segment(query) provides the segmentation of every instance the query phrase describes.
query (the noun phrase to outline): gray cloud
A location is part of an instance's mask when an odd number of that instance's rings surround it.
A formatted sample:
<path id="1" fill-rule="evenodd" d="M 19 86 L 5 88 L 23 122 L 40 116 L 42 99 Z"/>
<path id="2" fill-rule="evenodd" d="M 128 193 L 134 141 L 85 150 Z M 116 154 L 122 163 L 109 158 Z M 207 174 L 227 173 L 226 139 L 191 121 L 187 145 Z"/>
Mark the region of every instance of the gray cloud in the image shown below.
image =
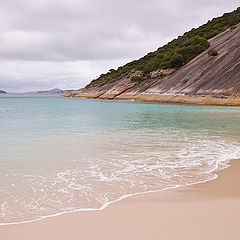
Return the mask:
<path id="1" fill-rule="evenodd" d="M 49 89 L 57 87 L 63 89 L 77 89 L 83 87 L 88 84 L 90 79 L 93 79 L 99 76 L 99 73 L 106 72 L 109 68 L 110 65 L 113 68 L 126 63 L 126 59 L 116 59 L 118 60 L 86 61 L 52 62 L 43 61 L 39 62 L 21 61 L 0 61 L 0 89 L 4 89 L 8 92 L 24 92 L 34 90 L 42 90 Z"/>
<path id="2" fill-rule="evenodd" d="M 152 51 L 193 27 L 199 26 L 214 17 L 237 8 L 239 2 L 235 0 L 224 1 L 220 0 L 209 1 L 205 0 L 171 0 L 167 1 L 151 0 L 120 0 L 45 0 L 1 0 L 0 5 L 0 61 L 4 64 L 0 65 L 0 88 L 6 87 L 13 89 L 20 89 L 39 87 L 55 87 L 56 85 L 67 86 L 83 85 L 90 81 L 93 74 L 100 74 L 102 70 L 106 71 L 117 63 L 123 63 L 140 57 L 146 53 Z M 14 73 L 3 70 L 5 65 L 16 67 Z M 27 72 L 22 73 L 17 65 L 30 67 Z M 87 63 L 95 68 L 83 68 L 80 63 Z M 54 67 L 54 77 L 49 75 L 49 71 L 43 71 Z M 62 79 L 69 79 L 64 84 Z M 35 74 L 40 65 L 39 73 Z M 41 79 L 49 79 L 44 81 Z"/>

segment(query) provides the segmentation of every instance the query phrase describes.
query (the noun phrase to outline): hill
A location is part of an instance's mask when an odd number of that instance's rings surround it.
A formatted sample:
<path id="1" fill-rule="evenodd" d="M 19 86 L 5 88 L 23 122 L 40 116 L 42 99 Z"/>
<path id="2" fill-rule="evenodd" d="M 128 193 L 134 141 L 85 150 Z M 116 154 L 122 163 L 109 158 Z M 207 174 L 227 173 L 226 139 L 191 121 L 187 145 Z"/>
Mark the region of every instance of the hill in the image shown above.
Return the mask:
<path id="1" fill-rule="evenodd" d="M 155 101 L 177 103 L 213 104 L 220 105 L 240 105 L 240 34 L 240 7 L 238 9 L 230 13 L 226 13 L 221 17 L 215 18 L 198 28 L 194 29 L 175 39 L 166 45 L 138 60 L 133 61 L 115 70 L 111 69 L 108 73 L 101 75 L 98 79 L 94 80 L 86 87 L 66 95 L 67 96 L 114 99 L 132 99 L 150 101 Z"/>
<path id="2" fill-rule="evenodd" d="M 36 93 L 42 93 L 57 94 L 62 94 L 71 92 L 73 90 L 64 90 L 57 88 L 53 88 L 55 89 L 47 90 L 39 91 Z"/>
<path id="3" fill-rule="evenodd" d="M 24 94 L 66 94 L 71 92 L 74 90 L 64 90 L 57 88 L 53 88 L 55 89 L 47 90 L 43 90 L 35 91 L 27 92 Z"/>

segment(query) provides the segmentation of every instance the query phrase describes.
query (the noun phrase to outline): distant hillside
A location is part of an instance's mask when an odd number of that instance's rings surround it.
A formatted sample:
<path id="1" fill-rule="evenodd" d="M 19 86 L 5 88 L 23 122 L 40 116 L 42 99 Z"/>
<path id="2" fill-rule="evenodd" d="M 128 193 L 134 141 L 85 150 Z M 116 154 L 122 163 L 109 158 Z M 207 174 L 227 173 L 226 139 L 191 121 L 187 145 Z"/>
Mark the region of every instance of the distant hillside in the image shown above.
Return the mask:
<path id="1" fill-rule="evenodd" d="M 226 13 L 221 17 L 215 18 L 198 28 L 190 31 L 181 36 L 154 52 L 148 54 L 142 58 L 129 63 L 115 70 L 110 70 L 107 74 L 103 74 L 84 88 L 66 95 L 67 96 L 112 99 L 135 99 L 140 100 L 179 103 L 209 104 L 226 105 L 240 105 L 240 12 L 240 8 L 230 13 Z"/>
<path id="2" fill-rule="evenodd" d="M 73 90 L 64 90 L 57 88 L 53 88 L 55 89 L 40 91 L 37 92 L 40 93 L 47 93 L 58 94 L 62 94 L 71 92 Z"/>
<path id="3" fill-rule="evenodd" d="M 0 94 L 1 94 L 8 93 L 2 90 L 0 90 Z"/>
<path id="4" fill-rule="evenodd" d="M 55 89 L 48 90 L 34 91 L 28 92 L 26 93 L 33 94 L 66 94 L 71 92 L 74 90 L 64 90 L 57 88 L 53 88 Z"/>

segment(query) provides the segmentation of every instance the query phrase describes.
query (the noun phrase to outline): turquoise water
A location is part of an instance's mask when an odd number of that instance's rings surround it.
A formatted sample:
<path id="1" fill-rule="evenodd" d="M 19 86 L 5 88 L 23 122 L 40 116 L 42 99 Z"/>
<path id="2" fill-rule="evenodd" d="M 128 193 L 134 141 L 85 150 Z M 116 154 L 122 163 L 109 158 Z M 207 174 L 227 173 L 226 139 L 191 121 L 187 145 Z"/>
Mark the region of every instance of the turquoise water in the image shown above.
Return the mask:
<path id="1" fill-rule="evenodd" d="M 193 106 L 150 104 L 127 102 L 91 100 L 72 98 L 64 98 L 59 96 L 1 95 L 0 102 L 0 224 L 34 220 L 47 216 L 69 211 L 99 209 L 103 208 L 112 202 L 132 194 L 182 186 L 215 178 L 214 170 L 227 166 L 227 160 L 240 157 L 240 108 L 230 107 Z"/>

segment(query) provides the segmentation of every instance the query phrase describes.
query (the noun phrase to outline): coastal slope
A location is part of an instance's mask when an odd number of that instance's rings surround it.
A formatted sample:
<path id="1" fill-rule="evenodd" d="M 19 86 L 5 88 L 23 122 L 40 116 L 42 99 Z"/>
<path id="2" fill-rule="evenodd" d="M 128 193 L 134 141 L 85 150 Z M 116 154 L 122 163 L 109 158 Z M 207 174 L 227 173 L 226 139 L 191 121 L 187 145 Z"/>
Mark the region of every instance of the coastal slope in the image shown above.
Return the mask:
<path id="1" fill-rule="evenodd" d="M 173 69 L 163 69 L 152 71 L 140 81 L 133 81 L 134 77 L 140 78 L 142 71 L 130 71 L 117 79 L 116 81 L 109 81 L 105 84 L 95 84 L 93 80 L 87 87 L 64 95 L 68 97 L 81 97 L 107 99 L 131 99 L 143 101 L 155 101 L 165 103 L 181 103 L 219 105 L 240 105 L 240 24 L 228 28 L 219 34 L 208 40 L 210 47 L 195 57 L 190 61 L 181 67 Z M 209 53 L 209 49 L 214 49 L 217 53 L 214 57 Z"/>
<path id="2" fill-rule="evenodd" d="M 218 56 L 208 56 L 208 49 L 180 69 L 170 75 L 160 78 L 151 81 L 150 87 L 143 89 L 148 80 L 140 86 L 136 86 L 118 97 L 119 98 L 135 98 L 141 100 L 154 100 L 176 102 L 180 102 L 206 104 L 229 104 L 231 105 L 240 104 L 240 37 L 240 24 L 233 30 L 229 29 L 213 38 L 209 40 L 210 46 L 218 51 Z"/>

